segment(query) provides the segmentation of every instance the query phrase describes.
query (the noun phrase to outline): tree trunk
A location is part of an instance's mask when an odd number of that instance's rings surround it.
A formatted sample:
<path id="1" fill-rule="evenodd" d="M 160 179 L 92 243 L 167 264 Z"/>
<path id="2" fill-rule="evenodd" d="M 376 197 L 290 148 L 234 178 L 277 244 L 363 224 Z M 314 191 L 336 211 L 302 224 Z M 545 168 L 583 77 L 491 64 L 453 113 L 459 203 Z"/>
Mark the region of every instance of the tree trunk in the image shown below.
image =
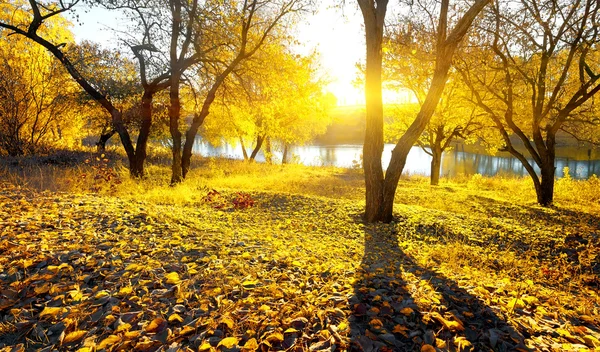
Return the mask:
<path id="1" fill-rule="evenodd" d="M 250 156 L 249 161 L 254 161 L 256 157 L 262 146 L 264 139 L 265 141 L 265 136 L 258 135 L 257 138 L 257 143 Z"/>
<path id="2" fill-rule="evenodd" d="M 384 145 L 383 140 L 383 112 L 381 75 L 382 71 L 382 52 L 383 30 L 387 1 L 377 1 L 377 7 L 371 2 L 359 1 L 365 24 L 366 46 L 365 96 L 366 100 L 366 129 L 363 150 L 363 166 L 365 177 L 366 197 L 364 220 L 368 222 L 382 221 L 382 216 L 384 177 L 381 159 Z"/>
<path id="3" fill-rule="evenodd" d="M 264 156 L 265 154 L 265 160 L 267 164 L 272 164 L 272 155 L 271 140 L 268 136 L 265 140 L 265 151 Z"/>
<path id="4" fill-rule="evenodd" d="M 248 156 L 247 151 L 245 147 L 245 145 L 242 137 L 239 137 L 240 143 L 242 150 L 243 156 L 245 161 L 248 161 L 249 157 Z"/>
<path id="5" fill-rule="evenodd" d="M 289 161 L 288 162 L 289 145 L 288 143 L 284 143 L 283 153 L 282 158 L 282 164 L 287 164 Z"/>
<path id="6" fill-rule="evenodd" d="M 441 158 L 443 152 L 441 146 L 436 145 L 432 147 L 432 157 L 430 174 L 430 185 L 438 185 L 439 183 L 441 164 Z"/>
<path id="7" fill-rule="evenodd" d="M 554 188 L 556 167 L 555 166 L 555 138 L 552 136 L 547 136 L 546 141 L 546 154 L 541 165 L 540 164 L 541 174 L 540 186 L 536 188 L 537 200 L 539 204 L 545 207 L 551 206 L 553 202 Z"/>
<path id="8" fill-rule="evenodd" d="M 142 121 L 136 145 L 136 151 L 135 166 L 132 172 L 132 176 L 139 178 L 143 177 L 145 173 L 144 166 L 147 155 L 147 147 L 152 121 L 152 106 L 154 91 L 148 90 L 143 93 L 141 104 L 141 113 Z"/>
<path id="9" fill-rule="evenodd" d="M 104 152 L 106 149 L 106 144 L 110 138 L 117 132 L 113 129 L 111 129 L 107 132 L 101 134 L 99 139 L 97 143 L 96 144 L 98 153 L 99 152 Z"/>
<path id="10" fill-rule="evenodd" d="M 179 129 L 179 122 L 181 107 L 179 93 L 179 83 L 180 77 L 178 74 L 174 74 L 171 78 L 170 96 L 169 119 L 170 134 L 171 134 L 173 144 L 172 149 L 173 160 L 172 161 L 172 170 L 171 185 L 183 182 L 184 177 L 182 171 L 182 134 Z"/>
<path id="11" fill-rule="evenodd" d="M 170 131 L 173 143 L 172 148 L 172 154 L 173 158 L 172 163 L 172 170 L 171 185 L 183 182 L 182 167 L 182 135 L 179 129 L 180 104 L 178 90 L 172 87 L 170 94 L 170 106 L 169 110 L 170 120 Z"/>

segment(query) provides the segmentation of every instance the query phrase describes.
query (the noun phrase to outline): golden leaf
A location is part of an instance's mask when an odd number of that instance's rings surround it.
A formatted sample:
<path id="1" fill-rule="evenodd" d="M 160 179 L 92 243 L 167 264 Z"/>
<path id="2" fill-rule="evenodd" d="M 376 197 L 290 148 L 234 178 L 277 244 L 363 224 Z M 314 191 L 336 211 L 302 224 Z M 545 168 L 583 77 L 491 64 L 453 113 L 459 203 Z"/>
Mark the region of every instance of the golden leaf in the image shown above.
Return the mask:
<path id="1" fill-rule="evenodd" d="M 251 338 L 244 344 L 243 349 L 245 350 L 252 351 L 256 351 L 259 347 L 259 346 L 256 339 L 255 338 Z"/>
<path id="2" fill-rule="evenodd" d="M 138 330 L 134 330 L 136 331 L 129 331 L 124 334 L 124 337 L 129 340 L 138 338 L 141 334 L 142 332 Z"/>
<path id="3" fill-rule="evenodd" d="M 113 332 L 118 333 L 128 331 L 130 330 L 132 326 L 128 323 L 124 323 L 124 324 L 119 325 L 115 331 Z"/>
<path id="4" fill-rule="evenodd" d="M 217 347 L 222 346 L 229 349 L 235 347 L 240 340 L 241 339 L 239 339 L 235 337 L 227 337 L 220 341 Z"/>
<path id="5" fill-rule="evenodd" d="M 108 347 L 116 344 L 120 342 L 121 340 L 122 339 L 118 336 L 114 335 L 111 335 L 104 339 L 98 344 L 97 349 L 98 350 L 104 349 Z"/>
<path id="6" fill-rule="evenodd" d="M 280 342 L 284 340 L 284 338 L 283 334 L 279 332 L 277 332 L 270 334 L 266 339 L 267 341 L 272 342 Z"/>
<path id="7" fill-rule="evenodd" d="M 163 318 L 160 317 L 153 320 L 146 326 L 145 331 L 149 333 L 157 332 L 166 322 Z"/>
<path id="8" fill-rule="evenodd" d="M 228 316 L 223 316 L 220 321 L 221 323 L 226 325 L 229 329 L 233 329 L 235 325 L 235 324 L 232 318 Z"/>
<path id="9" fill-rule="evenodd" d="M 510 300 L 507 305 L 508 309 L 512 310 L 516 308 L 518 309 L 522 309 L 526 306 L 524 301 L 522 299 L 514 298 Z"/>
<path id="10" fill-rule="evenodd" d="M 39 316 L 41 318 L 47 316 L 54 318 L 57 316 L 66 312 L 66 308 L 58 307 L 45 307 L 42 311 Z"/>
<path id="11" fill-rule="evenodd" d="M 168 317 L 168 321 L 171 322 L 176 322 L 183 323 L 184 319 L 179 315 L 176 313 L 174 313 Z"/>
<path id="12" fill-rule="evenodd" d="M 212 346 L 211 345 L 210 343 L 206 342 L 204 342 L 198 349 L 199 352 L 206 351 L 210 350 Z"/>
<path id="13" fill-rule="evenodd" d="M 167 285 L 168 284 L 174 284 L 174 285 L 178 284 L 181 280 L 178 273 L 176 272 L 171 272 L 165 276 Z"/>
<path id="14" fill-rule="evenodd" d="M 87 334 L 87 331 L 81 330 L 76 330 L 66 335 L 63 341 L 63 344 L 66 344 L 80 340 L 81 338 Z"/>

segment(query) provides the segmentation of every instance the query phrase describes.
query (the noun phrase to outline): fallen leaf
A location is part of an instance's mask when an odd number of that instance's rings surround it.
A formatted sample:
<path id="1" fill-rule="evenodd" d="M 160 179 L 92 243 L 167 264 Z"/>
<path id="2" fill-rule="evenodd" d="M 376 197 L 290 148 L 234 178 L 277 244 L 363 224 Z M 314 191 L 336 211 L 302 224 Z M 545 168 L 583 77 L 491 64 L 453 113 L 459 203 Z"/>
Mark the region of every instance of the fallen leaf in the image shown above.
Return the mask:
<path id="1" fill-rule="evenodd" d="M 108 347 L 112 346 L 120 342 L 121 340 L 122 339 L 118 336 L 114 335 L 111 335 L 101 341 L 97 346 L 98 351 L 99 350 L 104 349 Z"/>
<path id="2" fill-rule="evenodd" d="M 81 330 L 76 330 L 66 335 L 63 341 L 63 344 L 66 344 L 77 341 L 84 337 L 87 333 L 87 331 Z"/>
<path id="3" fill-rule="evenodd" d="M 217 347 L 222 346 L 229 349 L 234 347 L 237 346 L 237 345 L 240 340 L 239 338 L 233 337 L 227 337 L 220 341 Z"/>

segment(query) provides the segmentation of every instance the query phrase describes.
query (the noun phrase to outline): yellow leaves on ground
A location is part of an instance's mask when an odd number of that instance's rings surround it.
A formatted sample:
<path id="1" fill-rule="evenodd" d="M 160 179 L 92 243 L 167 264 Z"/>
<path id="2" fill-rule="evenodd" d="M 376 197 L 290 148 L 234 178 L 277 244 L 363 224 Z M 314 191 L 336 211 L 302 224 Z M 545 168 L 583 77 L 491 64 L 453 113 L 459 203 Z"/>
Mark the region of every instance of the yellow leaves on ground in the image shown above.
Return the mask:
<path id="1" fill-rule="evenodd" d="M 560 349 L 563 343 L 571 348 L 600 348 L 599 320 L 592 288 L 582 289 L 583 294 L 561 291 L 560 285 L 547 289 L 543 278 L 533 275 L 508 277 L 507 270 L 496 275 L 488 268 L 496 266 L 519 270 L 509 263 L 522 263 L 516 254 L 505 261 L 489 250 L 460 244 L 460 260 L 471 257 L 482 262 L 450 262 L 453 247 L 435 237 L 421 240 L 423 226 L 451 237 L 470 216 L 458 219 L 450 214 L 402 205 L 396 209 L 408 219 L 394 224 L 366 225 L 357 220 L 362 208 L 353 202 L 307 197 L 260 194 L 260 205 L 240 213 L 207 208 L 177 207 L 139 203 L 153 218 L 153 230 L 147 231 L 140 211 L 121 200 L 89 196 L 80 201 L 58 202 L 64 232 L 20 224 L 38 219 L 52 225 L 57 220 L 43 217 L 55 203 L 53 197 L 14 220 L 5 214 L 8 232 L 0 228 L 0 249 L 16 253 L 15 260 L 0 255 L 0 310 L 11 323 L 27 328 L 25 351 L 43 349 L 48 343 L 71 350 L 154 350 L 172 345 L 173 350 L 216 351 L 230 348 L 243 351 L 272 350 L 367 350 L 398 351 L 402 345 L 411 350 L 473 350 L 479 347 L 491 350 L 545 350 Z M 384 249 L 365 248 L 365 233 L 374 241 L 398 233 Z M 357 330 L 363 338 L 351 340 Z M 520 279 L 534 277 L 535 283 Z M 482 226 L 472 231 L 487 231 Z M 32 228 L 47 229 L 33 233 Z"/>
<path id="2" fill-rule="evenodd" d="M 124 323 L 120 325 L 119 325 L 115 331 L 113 332 L 117 334 L 122 332 L 126 332 L 132 329 L 132 325 L 128 323 Z"/>
<path id="3" fill-rule="evenodd" d="M 145 331 L 148 333 L 154 333 L 164 328 L 165 327 L 167 322 L 163 318 L 159 317 L 160 318 L 156 318 L 153 320 L 145 327 Z"/>
<path id="4" fill-rule="evenodd" d="M 63 344 L 67 344 L 78 341 L 82 338 L 87 334 L 87 331 L 81 330 L 77 330 L 72 332 L 71 332 L 66 335 L 63 340 Z"/>
<path id="5" fill-rule="evenodd" d="M 439 322 L 448 330 L 453 332 L 458 331 L 464 331 L 464 327 L 462 322 L 457 320 L 450 320 L 446 319 L 443 317 L 437 312 L 433 312 L 429 315 L 435 319 Z M 456 319 L 458 318 L 454 317 L 452 318 Z"/>
<path id="6" fill-rule="evenodd" d="M 114 345 L 120 342 L 121 342 L 121 338 L 119 336 L 115 335 L 110 335 L 101 341 L 97 346 L 97 350 L 105 349 Z"/>
<path id="7" fill-rule="evenodd" d="M 168 322 L 172 323 L 174 322 L 183 323 L 184 319 L 178 314 L 176 313 L 172 313 L 168 318 Z"/>
<path id="8" fill-rule="evenodd" d="M 227 337 L 220 341 L 217 347 L 222 346 L 226 348 L 232 348 L 236 346 L 240 340 L 239 338 L 233 337 Z"/>
<path id="9" fill-rule="evenodd" d="M 181 281 L 181 280 L 178 273 L 176 272 L 171 272 L 165 276 L 166 282 L 166 283 L 175 285 L 180 283 Z"/>
<path id="10" fill-rule="evenodd" d="M 243 350 L 248 351 L 256 351 L 259 347 L 259 346 L 256 339 L 254 338 L 252 338 L 247 341 L 246 342 L 243 347 Z"/>
<path id="11" fill-rule="evenodd" d="M 267 341 L 271 343 L 276 343 L 281 342 L 284 340 L 284 336 L 282 333 L 278 332 L 275 332 L 270 334 L 264 339 Z"/>
<path id="12" fill-rule="evenodd" d="M 64 314 L 67 310 L 66 308 L 58 307 L 45 307 L 42 311 L 39 316 L 41 318 L 45 317 L 56 318 L 60 315 Z"/>
<path id="13" fill-rule="evenodd" d="M 526 306 L 525 302 L 521 299 L 517 298 L 514 298 L 510 300 L 507 305 L 507 308 L 512 311 L 513 310 L 516 308 L 518 309 L 522 309 L 526 307 Z"/>

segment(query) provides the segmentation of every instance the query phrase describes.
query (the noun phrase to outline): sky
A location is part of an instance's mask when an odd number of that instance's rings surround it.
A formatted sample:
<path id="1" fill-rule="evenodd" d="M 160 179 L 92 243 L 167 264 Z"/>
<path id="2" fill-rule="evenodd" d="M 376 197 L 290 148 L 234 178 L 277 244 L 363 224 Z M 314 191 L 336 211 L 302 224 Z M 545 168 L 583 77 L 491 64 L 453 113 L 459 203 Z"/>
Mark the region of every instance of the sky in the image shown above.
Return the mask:
<path id="1" fill-rule="evenodd" d="M 362 15 L 355 4 L 349 3 L 343 8 L 337 7 L 331 7 L 330 2 L 322 2 L 315 14 L 307 15 L 305 20 L 299 23 L 296 32 L 296 39 L 302 44 L 296 49 L 301 54 L 308 54 L 316 49 L 319 53 L 322 72 L 330 82 L 325 89 L 335 95 L 338 100 L 338 105 L 361 105 L 365 103 L 363 86 L 357 87 L 352 83 L 357 77 L 358 72 L 356 66 L 357 62 L 364 62 L 366 52 L 364 34 L 362 23 Z M 111 11 L 96 9 L 90 11 L 80 7 L 75 13 L 79 16 L 79 21 L 75 21 L 73 15 L 69 16 L 73 22 L 73 31 L 77 41 L 88 40 L 98 42 L 107 47 L 115 47 L 116 41 L 114 33 L 111 29 L 124 30 L 127 22 Z M 388 91 L 384 91 L 384 100 L 389 103 L 404 99 L 403 95 Z"/>

